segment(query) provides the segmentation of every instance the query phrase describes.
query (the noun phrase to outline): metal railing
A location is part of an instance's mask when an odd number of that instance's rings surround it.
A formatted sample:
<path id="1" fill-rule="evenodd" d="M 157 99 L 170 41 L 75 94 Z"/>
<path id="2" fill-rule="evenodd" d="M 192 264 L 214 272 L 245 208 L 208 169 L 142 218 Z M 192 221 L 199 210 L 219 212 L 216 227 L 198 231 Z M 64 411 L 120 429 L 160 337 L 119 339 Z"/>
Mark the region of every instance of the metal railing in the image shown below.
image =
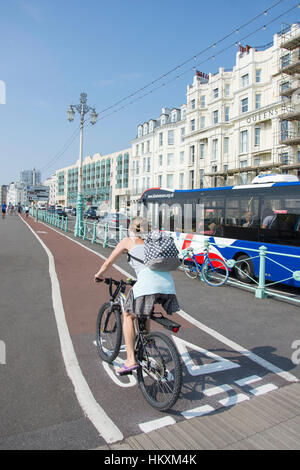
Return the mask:
<path id="1" fill-rule="evenodd" d="M 232 258 L 228 259 L 222 255 L 228 267 L 241 272 L 243 276 L 247 276 L 253 285 L 248 284 L 231 278 L 226 282 L 229 284 L 248 289 L 254 291 L 256 298 L 263 299 L 269 296 L 273 296 L 294 302 L 300 304 L 300 295 L 295 297 L 271 290 L 270 288 L 276 285 L 290 280 L 294 280 L 300 282 L 300 256 L 270 251 L 265 246 L 261 246 L 257 249 L 238 246 L 234 246 L 233 249 L 254 253 L 247 258 L 243 258 L 243 262 L 259 259 L 259 274 L 258 278 L 253 277 L 241 269 L 238 261 Z M 129 230 L 121 225 L 117 226 L 111 226 L 107 223 L 103 224 L 96 222 L 98 221 L 90 222 L 84 219 L 82 239 L 91 241 L 91 243 L 96 243 L 100 244 L 105 248 L 109 247 L 114 248 L 124 238 L 128 236 Z M 68 226 L 68 217 L 60 217 L 56 214 L 49 214 L 45 211 L 41 211 L 31 208 L 30 213 L 33 217 L 65 232 L 72 231 L 74 229 Z M 267 281 L 266 276 L 266 263 L 272 263 L 278 265 L 287 272 L 286 277 L 274 282 Z M 231 248 L 231 245 L 213 243 L 207 238 L 201 240 L 184 238 L 184 242 L 190 242 L 194 245 L 200 244 L 199 254 L 195 250 L 195 256 L 201 255 L 202 246 L 209 253 L 212 247 L 221 248 Z M 278 256 L 298 260 L 299 269 L 292 269 L 273 259 L 272 256 Z M 188 250 L 182 250 L 179 256 L 183 256 Z"/>
<path id="2" fill-rule="evenodd" d="M 300 255 L 285 254 L 268 250 L 266 246 L 260 246 L 259 249 L 240 247 L 242 246 L 234 246 L 235 250 L 247 251 L 253 252 L 253 256 L 249 256 L 248 258 L 243 258 L 243 263 L 247 261 L 251 261 L 255 259 L 259 259 L 259 274 L 258 279 L 252 276 L 241 269 L 237 260 L 233 259 L 227 259 L 222 255 L 228 267 L 237 270 L 249 279 L 253 285 L 231 279 L 227 281 L 230 284 L 246 288 L 255 292 L 255 298 L 262 299 L 271 296 L 277 297 L 292 301 L 300 304 L 300 298 L 292 297 L 283 293 L 279 293 L 272 290 L 270 288 L 276 285 L 281 284 L 290 280 L 294 280 L 300 283 Z M 267 281 L 266 276 L 266 263 L 269 262 L 281 267 L 286 273 L 286 277 L 274 282 Z M 272 256 L 278 256 L 288 258 L 292 258 L 298 261 L 299 269 L 291 269 L 283 264 L 273 259 Z M 230 245 L 222 245 L 212 242 L 208 239 L 204 239 L 204 249 L 209 251 L 212 246 L 219 248 L 231 248 Z M 185 239 L 185 242 L 190 242 L 194 244 L 199 244 L 203 245 L 203 241 L 192 239 Z M 188 250 L 183 250 L 181 254 L 183 255 Z M 195 252 L 195 256 L 198 256 L 197 252 Z M 201 251 L 200 249 L 199 255 L 201 255 Z"/>

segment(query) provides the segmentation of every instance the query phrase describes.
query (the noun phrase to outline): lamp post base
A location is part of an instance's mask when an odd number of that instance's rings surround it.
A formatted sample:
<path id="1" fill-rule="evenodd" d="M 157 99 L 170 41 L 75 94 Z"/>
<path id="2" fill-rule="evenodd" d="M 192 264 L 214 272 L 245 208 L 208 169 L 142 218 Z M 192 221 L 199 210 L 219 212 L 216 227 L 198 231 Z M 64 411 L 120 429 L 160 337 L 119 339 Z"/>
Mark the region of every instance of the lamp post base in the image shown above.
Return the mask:
<path id="1" fill-rule="evenodd" d="M 78 194 L 77 200 L 76 219 L 74 234 L 74 236 L 79 238 L 83 236 L 83 219 L 82 212 L 83 214 L 82 198 L 82 194 Z"/>

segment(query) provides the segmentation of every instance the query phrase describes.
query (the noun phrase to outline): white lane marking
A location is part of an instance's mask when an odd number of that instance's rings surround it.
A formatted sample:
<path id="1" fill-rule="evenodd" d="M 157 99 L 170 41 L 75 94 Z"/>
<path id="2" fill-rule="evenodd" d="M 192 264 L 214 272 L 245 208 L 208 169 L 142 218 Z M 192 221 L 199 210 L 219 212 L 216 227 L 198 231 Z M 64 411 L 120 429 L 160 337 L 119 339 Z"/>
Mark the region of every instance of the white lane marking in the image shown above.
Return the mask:
<path id="1" fill-rule="evenodd" d="M 198 407 L 197 407 L 193 409 L 182 412 L 181 415 L 185 417 L 186 419 L 190 419 L 195 417 L 199 417 L 207 414 L 210 413 L 215 410 L 212 406 L 206 405 Z"/>
<path id="2" fill-rule="evenodd" d="M 191 323 L 198 327 L 200 329 L 237 352 L 249 358 L 249 359 L 289 382 L 299 382 L 298 378 L 288 372 L 284 371 L 278 367 L 253 353 L 227 338 L 216 331 L 205 325 L 199 321 L 195 319 L 190 315 L 182 310 L 179 311 L 181 316 Z M 40 222 L 48 228 L 52 229 L 52 230 L 74 242 L 103 259 L 106 260 L 107 258 L 95 251 L 77 241 L 45 224 L 42 222 Z M 120 267 L 114 264 L 113 267 L 123 274 L 129 277 L 132 277 L 132 275 L 124 270 Z"/>
<path id="3" fill-rule="evenodd" d="M 121 432 L 96 401 L 82 373 L 76 356 L 66 321 L 61 295 L 60 287 L 55 268 L 55 262 L 52 253 L 40 238 L 29 225 L 22 219 L 38 240 L 47 253 L 49 261 L 49 270 L 52 288 L 52 295 L 53 307 L 59 335 L 61 345 L 61 349 L 67 372 L 73 384 L 78 401 L 84 413 L 90 420 L 99 433 L 107 443 L 113 443 L 124 438 Z"/>
<path id="4" fill-rule="evenodd" d="M 166 416 L 166 417 L 139 424 L 140 429 L 144 432 L 147 433 L 151 432 L 151 431 L 159 429 L 169 425 L 175 424 L 176 423 L 175 419 L 169 416 Z"/>
<path id="5" fill-rule="evenodd" d="M 235 381 L 236 384 L 240 386 L 244 386 L 249 385 L 255 382 L 262 380 L 262 378 L 256 375 L 253 375 L 240 380 Z"/>
<path id="6" fill-rule="evenodd" d="M 230 391 L 233 390 L 232 387 L 226 384 L 225 384 L 223 385 L 222 385 L 211 388 L 204 390 L 203 389 L 203 394 L 204 394 L 209 397 L 214 396 L 218 394 L 225 393 Z"/>
<path id="7" fill-rule="evenodd" d="M 174 341 L 181 356 L 187 368 L 190 375 L 195 376 L 206 374 L 210 374 L 240 367 L 240 365 L 232 362 L 227 359 L 217 355 L 209 351 L 184 340 L 173 335 L 172 334 L 173 341 Z M 190 355 L 187 348 L 194 350 L 211 359 L 214 359 L 214 362 L 201 365 L 195 364 Z"/>
<path id="8" fill-rule="evenodd" d="M 249 400 L 249 396 L 248 396 L 244 394 L 236 394 L 234 395 L 233 395 L 224 399 L 220 400 L 219 403 L 224 406 L 227 407 L 233 406 L 244 401 Z"/>
<path id="9" fill-rule="evenodd" d="M 226 345 L 240 354 L 245 356 L 262 367 L 281 377 L 283 379 L 289 382 L 299 382 L 299 380 L 293 375 L 288 372 L 284 371 L 273 364 L 260 357 L 227 338 L 194 318 L 182 310 L 179 311 L 180 315 L 187 320 L 209 335 Z"/>
<path id="10" fill-rule="evenodd" d="M 251 390 L 250 391 L 253 395 L 258 396 L 262 395 L 275 390 L 279 388 L 273 384 L 266 384 Z"/>

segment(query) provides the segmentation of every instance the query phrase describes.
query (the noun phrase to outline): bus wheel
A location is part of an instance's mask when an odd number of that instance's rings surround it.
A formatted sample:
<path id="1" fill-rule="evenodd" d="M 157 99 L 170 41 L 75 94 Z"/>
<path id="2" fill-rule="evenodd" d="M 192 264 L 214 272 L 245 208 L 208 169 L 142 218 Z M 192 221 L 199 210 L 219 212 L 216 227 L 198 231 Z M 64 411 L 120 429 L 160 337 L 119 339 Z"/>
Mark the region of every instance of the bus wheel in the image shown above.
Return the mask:
<path id="1" fill-rule="evenodd" d="M 234 269 L 234 274 L 237 279 L 242 282 L 250 284 L 254 282 L 254 267 L 252 262 L 249 258 L 249 256 L 244 254 L 245 255 L 239 255 L 236 260 L 236 263 Z"/>

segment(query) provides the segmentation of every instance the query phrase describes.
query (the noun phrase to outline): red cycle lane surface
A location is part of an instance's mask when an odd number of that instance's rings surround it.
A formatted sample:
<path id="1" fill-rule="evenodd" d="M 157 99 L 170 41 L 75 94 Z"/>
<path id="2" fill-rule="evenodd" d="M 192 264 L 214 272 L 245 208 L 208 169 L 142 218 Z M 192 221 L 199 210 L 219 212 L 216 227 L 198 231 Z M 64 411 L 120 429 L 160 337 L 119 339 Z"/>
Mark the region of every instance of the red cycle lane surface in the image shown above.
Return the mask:
<path id="1" fill-rule="evenodd" d="M 138 388 L 135 375 L 120 378 L 115 373 L 114 366 L 103 363 L 98 356 L 95 341 L 97 315 L 100 307 L 108 298 L 108 290 L 106 284 L 94 284 L 93 277 L 104 260 L 94 252 L 90 251 L 80 244 L 46 225 L 30 218 L 25 220 L 46 245 L 54 256 L 56 271 L 60 286 L 64 310 L 70 334 L 81 370 L 96 400 L 126 437 L 140 433 L 150 424 L 150 428 L 165 419 L 167 424 L 214 411 L 220 407 L 231 406 L 258 394 L 265 393 L 285 384 L 284 380 L 252 361 L 243 354 L 233 350 L 178 315 L 172 317 L 183 326 L 176 340 L 185 366 L 183 370 L 184 380 L 181 397 L 172 410 L 162 413 L 151 408 L 145 401 Z M 111 268 L 107 276 L 118 280 L 125 277 L 116 268 Z M 120 360 L 125 358 L 124 350 L 120 355 Z"/>

